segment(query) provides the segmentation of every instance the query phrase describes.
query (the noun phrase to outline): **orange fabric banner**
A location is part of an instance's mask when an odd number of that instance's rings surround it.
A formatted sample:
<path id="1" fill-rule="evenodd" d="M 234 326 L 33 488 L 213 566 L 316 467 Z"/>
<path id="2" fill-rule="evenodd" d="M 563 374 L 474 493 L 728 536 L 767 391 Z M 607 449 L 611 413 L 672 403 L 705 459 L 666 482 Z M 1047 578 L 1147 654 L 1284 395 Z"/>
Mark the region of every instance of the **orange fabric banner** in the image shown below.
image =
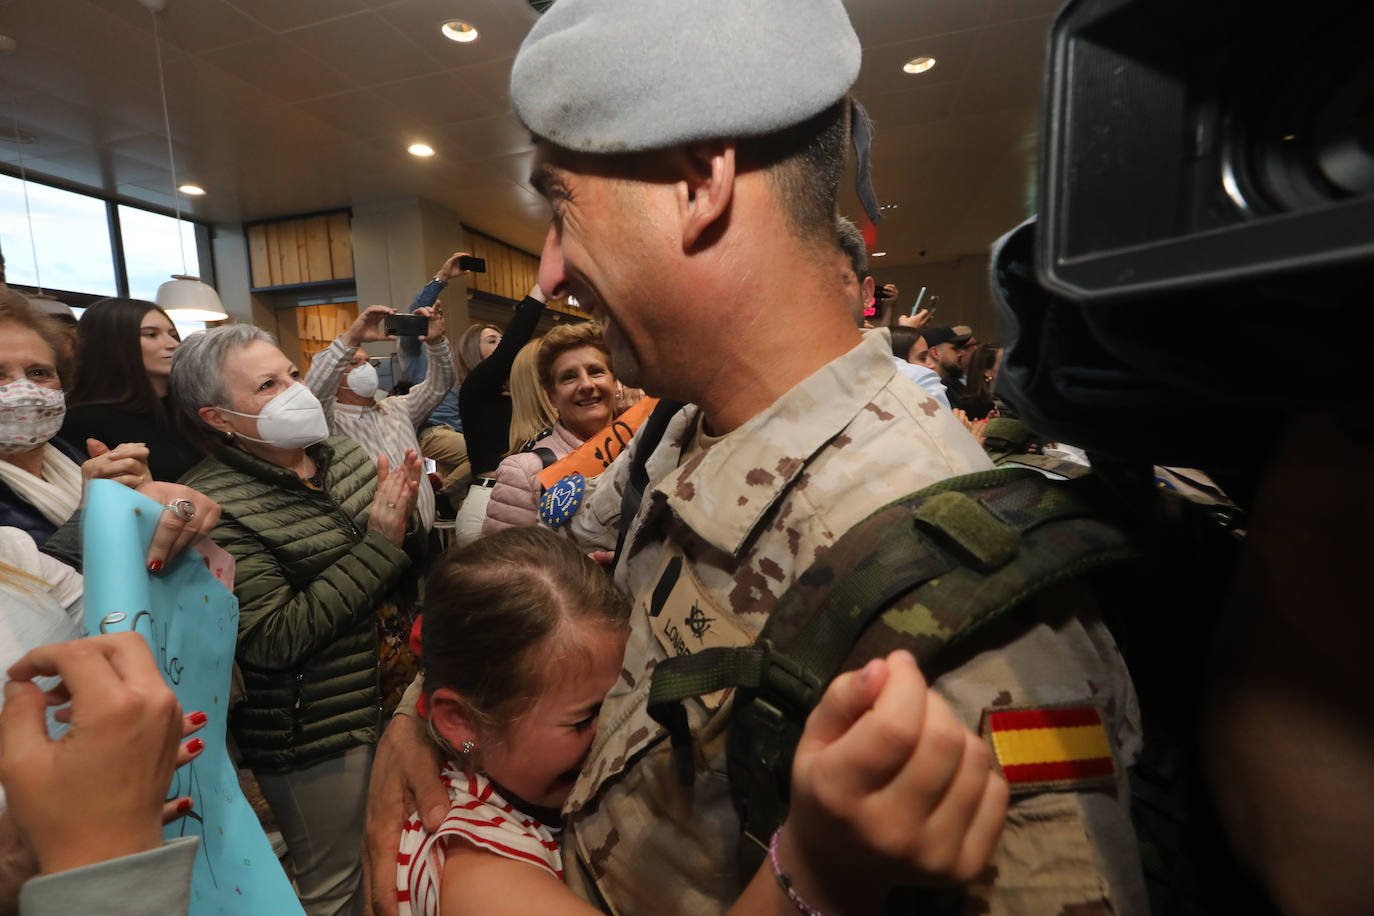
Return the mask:
<path id="1" fill-rule="evenodd" d="M 587 440 L 579 448 L 539 473 L 537 478 L 546 490 L 565 477 L 575 472 L 589 479 L 601 473 L 630 442 L 635 432 L 648 416 L 658 402 L 656 398 L 644 397 L 614 420 L 612 424 Z"/>

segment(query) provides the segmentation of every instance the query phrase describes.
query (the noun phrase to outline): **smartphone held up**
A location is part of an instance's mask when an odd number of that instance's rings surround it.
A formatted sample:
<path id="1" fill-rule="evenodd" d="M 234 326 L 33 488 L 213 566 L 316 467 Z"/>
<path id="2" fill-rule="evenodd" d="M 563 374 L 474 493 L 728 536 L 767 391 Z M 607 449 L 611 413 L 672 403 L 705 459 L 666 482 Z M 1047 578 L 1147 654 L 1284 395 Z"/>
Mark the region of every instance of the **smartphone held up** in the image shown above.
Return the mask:
<path id="1" fill-rule="evenodd" d="M 382 326 L 384 332 L 390 336 L 408 336 L 417 337 L 427 335 L 429 320 L 425 315 L 412 315 L 394 314 L 384 318 Z"/>

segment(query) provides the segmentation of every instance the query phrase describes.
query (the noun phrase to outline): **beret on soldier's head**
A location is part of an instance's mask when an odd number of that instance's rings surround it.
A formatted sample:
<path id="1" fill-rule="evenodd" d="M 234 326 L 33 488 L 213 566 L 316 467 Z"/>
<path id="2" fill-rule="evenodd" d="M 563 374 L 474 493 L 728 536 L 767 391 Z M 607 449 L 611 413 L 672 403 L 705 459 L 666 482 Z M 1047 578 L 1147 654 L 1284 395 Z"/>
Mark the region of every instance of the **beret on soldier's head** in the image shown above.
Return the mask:
<path id="1" fill-rule="evenodd" d="M 857 79 L 861 58 L 860 43 L 839 0 L 557 0 L 527 35 L 513 64 L 510 95 L 516 115 L 534 134 L 570 150 L 587 153 L 640 152 L 706 139 L 759 136 L 777 132 L 807 120 L 841 99 Z"/>

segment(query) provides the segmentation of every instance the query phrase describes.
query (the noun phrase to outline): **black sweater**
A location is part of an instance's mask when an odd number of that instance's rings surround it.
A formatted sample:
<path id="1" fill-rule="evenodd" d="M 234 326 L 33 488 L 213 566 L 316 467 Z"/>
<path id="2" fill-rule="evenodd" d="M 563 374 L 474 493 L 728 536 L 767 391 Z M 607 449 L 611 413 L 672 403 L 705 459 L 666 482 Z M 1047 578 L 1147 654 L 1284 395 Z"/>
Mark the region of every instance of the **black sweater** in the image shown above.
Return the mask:
<path id="1" fill-rule="evenodd" d="M 87 438 L 95 438 L 112 449 L 125 442 L 144 442 L 149 450 L 149 468 L 154 480 L 174 482 L 205 457 L 197 448 L 180 433 L 171 420 L 171 406 L 168 400 L 164 400 L 166 415 L 161 421 L 151 413 L 136 413 L 110 405 L 90 404 L 69 408 L 60 433 L 61 437 L 85 454 Z"/>
<path id="2" fill-rule="evenodd" d="M 490 474 L 495 471 L 503 456 L 509 449 L 509 430 L 512 417 L 511 398 L 503 392 L 507 384 L 514 359 L 521 348 L 531 339 L 546 304 L 527 296 L 518 304 L 514 316 L 496 349 L 467 376 L 459 389 L 459 409 L 470 463 L 474 474 Z"/>

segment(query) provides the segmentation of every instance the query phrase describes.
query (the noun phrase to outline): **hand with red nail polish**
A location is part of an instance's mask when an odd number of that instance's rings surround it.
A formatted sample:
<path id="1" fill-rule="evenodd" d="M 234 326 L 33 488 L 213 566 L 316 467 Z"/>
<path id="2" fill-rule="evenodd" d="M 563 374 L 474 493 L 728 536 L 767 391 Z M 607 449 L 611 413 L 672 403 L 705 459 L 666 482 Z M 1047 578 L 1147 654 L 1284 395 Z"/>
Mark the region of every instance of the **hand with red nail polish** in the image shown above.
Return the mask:
<path id="1" fill-rule="evenodd" d="M 36 648 L 10 667 L 0 719 L 0 780 L 7 792 L 8 813 L 38 860 L 41 873 L 48 874 L 161 847 L 165 795 L 187 724 L 142 635 L 133 632 L 95 636 Z M 70 729 L 57 741 L 48 736 L 46 718 L 47 697 L 32 679 L 53 676 L 60 678 L 64 696 L 70 696 Z"/>

